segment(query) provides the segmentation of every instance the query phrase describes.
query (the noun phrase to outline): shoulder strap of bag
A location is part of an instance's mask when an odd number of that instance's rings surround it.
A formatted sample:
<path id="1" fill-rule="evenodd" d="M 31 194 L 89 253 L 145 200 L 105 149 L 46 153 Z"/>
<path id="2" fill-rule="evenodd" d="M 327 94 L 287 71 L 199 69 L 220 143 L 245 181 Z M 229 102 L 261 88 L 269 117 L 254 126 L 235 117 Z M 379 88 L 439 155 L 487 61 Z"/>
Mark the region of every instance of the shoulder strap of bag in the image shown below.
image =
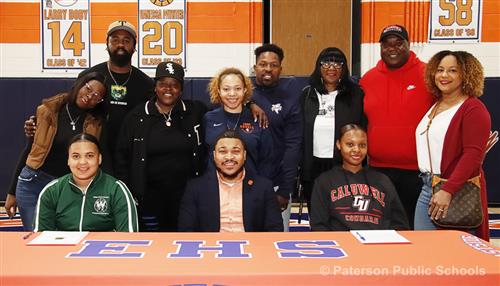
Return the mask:
<path id="1" fill-rule="evenodd" d="M 432 111 L 431 110 L 430 118 L 425 131 L 422 133 L 426 133 L 427 148 L 428 152 L 431 175 L 432 177 L 434 174 L 432 164 L 431 153 L 430 149 L 429 132 L 430 127 L 434 118 L 435 118 L 440 102 L 440 100 L 434 107 Z"/>

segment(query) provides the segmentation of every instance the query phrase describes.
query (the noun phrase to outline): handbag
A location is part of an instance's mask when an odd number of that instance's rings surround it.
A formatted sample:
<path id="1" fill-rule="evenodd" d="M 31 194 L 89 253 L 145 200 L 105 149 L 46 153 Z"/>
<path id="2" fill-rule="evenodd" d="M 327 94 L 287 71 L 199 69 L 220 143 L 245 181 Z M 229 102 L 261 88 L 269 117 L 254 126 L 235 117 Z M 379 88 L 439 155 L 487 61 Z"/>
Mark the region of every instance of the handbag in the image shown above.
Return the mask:
<path id="1" fill-rule="evenodd" d="M 444 228 L 477 228 L 482 222 L 483 216 L 480 192 L 480 177 L 479 175 L 466 181 L 456 193 L 452 197 L 452 199 L 448 208 L 448 212 L 445 218 L 440 217 L 439 219 L 435 220 L 432 218 L 433 223 Z M 441 185 L 447 180 L 433 174 L 432 179 L 432 184 L 433 194 L 440 190 Z"/>
<path id="2" fill-rule="evenodd" d="M 449 205 L 447 214 L 445 218 L 440 217 L 437 219 L 431 218 L 434 224 L 443 228 L 463 228 L 467 229 L 472 228 L 477 228 L 482 223 L 483 217 L 481 198 L 480 175 L 478 175 L 466 181 L 454 195 L 453 195 Z M 441 189 L 441 185 L 447 181 L 447 180 L 433 174 L 432 164 L 429 140 L 429 128 L 437 112 L 438 102 L 433 111 L 426 130 L 426 137 L 432 180 L 431 186 L 432 186 L 433 195 Z"/>

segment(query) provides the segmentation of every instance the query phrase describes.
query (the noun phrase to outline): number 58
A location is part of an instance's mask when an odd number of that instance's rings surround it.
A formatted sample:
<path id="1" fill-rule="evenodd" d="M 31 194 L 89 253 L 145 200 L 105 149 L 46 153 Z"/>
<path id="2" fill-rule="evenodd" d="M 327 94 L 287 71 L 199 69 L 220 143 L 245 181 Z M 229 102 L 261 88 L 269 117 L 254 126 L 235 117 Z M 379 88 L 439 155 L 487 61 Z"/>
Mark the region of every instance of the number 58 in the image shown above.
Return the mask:
<path id="1" fill-rule="evenodd" d="M 465 26 L 469 25 L 472 21 L 472 8 L 473 0 L 457 0 L 453 3 L 454 2 L 447 2 L 450 0 L 439 0 L 439 7 L 443 10 L 448 11 L 448 17 L 444 16 L 439 16 L 439 23 L 443 26 L 450 26 L 456 22 L 460 26 Z"/>

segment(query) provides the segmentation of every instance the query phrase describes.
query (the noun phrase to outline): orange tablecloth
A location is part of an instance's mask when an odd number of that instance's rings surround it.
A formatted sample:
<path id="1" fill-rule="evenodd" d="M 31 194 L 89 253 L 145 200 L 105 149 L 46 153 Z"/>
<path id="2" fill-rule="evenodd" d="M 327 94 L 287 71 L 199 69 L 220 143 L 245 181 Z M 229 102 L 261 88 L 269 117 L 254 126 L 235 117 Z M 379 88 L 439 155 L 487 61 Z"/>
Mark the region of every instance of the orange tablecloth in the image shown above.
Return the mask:
<path id="1" fill-rule="evenodd" d="M 0 232 L 0 285 L 184 285 L 188 284 L 205 285 L 454 285 L 500 285 L 500 250 L 468 234 L 455 231 L 422 231 L 418 232 L 399 232 L 412 243 L 410 244 L 366 245 L 359 243 L 349 232 L 258 233 L 223 234 L 219 233 L 90 233 L 81 244 L 70 246 L 29 246 L 25 244 L 34 237 L 24 240 L 25 232 Z M 203 241 L 203 247 L 217 247 L 218 243 L 236 242 L 241 245 L 240 255 L 247 258 L 216 258 L 218 251 L 202 251 L 202 257 L 197 258 L 173 257 L 177 253 L 183 253 L 186 241 Z M 113 250 L 97 251 L 97 255 L 133 253 L 143 257 L 127 258 L 84 258 L 78 255 L 94 253 L 84 241 L 139 241 L 143 245 L 107 244 L 109 248 L 119 246 Z M 320 257 L 284 257 L 291 255 L 315 255 Z M 292 250 L 291 246 L 310 248 L 310 250 Z M 339 257 L 323 257 L 333 253 Z"/>

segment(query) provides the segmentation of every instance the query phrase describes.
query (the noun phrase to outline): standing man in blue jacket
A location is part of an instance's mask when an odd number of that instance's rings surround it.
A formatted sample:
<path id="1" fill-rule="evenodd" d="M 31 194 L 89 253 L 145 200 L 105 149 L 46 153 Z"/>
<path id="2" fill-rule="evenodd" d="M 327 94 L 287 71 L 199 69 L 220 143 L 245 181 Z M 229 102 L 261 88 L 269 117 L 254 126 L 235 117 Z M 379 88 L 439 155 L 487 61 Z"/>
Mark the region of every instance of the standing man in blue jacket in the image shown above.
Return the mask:
<path id="1" fill-rule="evenodd" d="M 299 100 L 300 92 L 301 88 L 297 86 L 295 79 L 292 78 L 286 81 L 280 79 L 282 68 L 281 64 L 283 60 L 284 56 L 283 50 L 278 46 L 273 44 L 265 44 L 255 49 L 256 63 L 254 67 L 255 76 L 254 83 L 255 88 L 252 98 L 255 103 L 264 110 L 269 119 L 269 128 L 273 137 L 274 151 L 274 165 L 279 167 L 276 177 L 272 178 L 278 201 L 281 208 L 285 231 L 289 231 L 289 223 L 291 207 L 291 196 L 294 190 L 296 176 L 300 157 L 300 153 L 302 134 L 301 111 Z"/>

